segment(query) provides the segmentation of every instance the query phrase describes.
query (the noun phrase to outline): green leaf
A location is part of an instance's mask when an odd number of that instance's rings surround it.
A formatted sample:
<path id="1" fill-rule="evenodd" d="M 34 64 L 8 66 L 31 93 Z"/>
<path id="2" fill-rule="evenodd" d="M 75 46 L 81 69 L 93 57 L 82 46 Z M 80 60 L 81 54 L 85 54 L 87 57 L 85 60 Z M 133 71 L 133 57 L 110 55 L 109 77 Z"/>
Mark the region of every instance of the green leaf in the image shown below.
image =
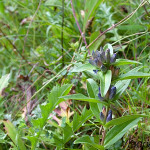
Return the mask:
<path id="1" fill-rule="evenodd" d="M 5 74 L 7 75 L 2 76 L 0 80 L 0 96 L 2 91 L 2 90 L 8 86 L 8 82 L 10 78 L 10 74 Z"/>
<path id="2" fill-rule="evenodd" d="M 124 65 L 133 64 L 143 64 L 137 61 L 130 60 L 126 59 L 116 59 L 116 62 L 113 64 L 116 66 Z"/>
<path id="3" fill-rule="evenodd" d="M 88 20 L 95 10 L 99 5 L 102 1 L 103 0 L 93 0 L 95 1 L 91 0 L 86 0 L 85 7 L 84 12 L 85 10 L 85 15 L 83 25 L 83 32 L 85 32 L 86 26 L 88 22 Z"/>
<path id="4" fill-rule="evenodd" d="M 87 86 L 88 95 L 92 98 L 97 98 L 98 96 L 97 97 L 98 93 L 98 87 L 96 82 L 92 79 L 88 79 Z M 100 119 L 100 115 L 99 117 L 100 111 L 99 107 L 100 108 L 102 108 L 103 104 L 99 103 L 90 103 L 90 108 L 92 112 L 99 121 L 101 122 Z"/>
<path id="5" fill-rule="evenodd" d="M 63 129 L 63 143 L 65 143 L 70 140 L 72 135 L 74 135 L 72 128 L 71 128 L 67 123 Z"/>
<path id="6" fill-rule="evenodd" d="M 107 49 L 110 49 L 110 54 L 113 55 L 113 48 L 111 44 L 107 43 L 104 47 L 105 52 Z"/>
<path id="7" fill-rule="evenodd" d="M 89 47 L 89 49 L 92 53 L 93 49 L 94 51 L 97 50 L 97 49 L 105 38 L 105 35 L 102 36 L 94 43 Z M 92 33 L 90 37 L 90 43 L 93 41 L 99 36 L 100 32 L 99 31 L 95 31 L 97 32 Z"/>
<path id="8" fill-rule="evenodd" d="M 59 103 L 63 101 L 64 100 L 58 97 L 60 97 L 68 94 L 71 88 L 72 88 L 72 84 L 66 84 L 62 86 L 61 87 L 57 86 L 54 87 L 51 92 L 48 96 L 48 101 L 50 102 L 44 105 L 40 105 L 41 110 L 42 118 L 38 118 L 37 120 L 32 120 L 32 123 L 42 131 L 44 126 L 46 123 L 50 114 L 51 112 L 52 114 L 52 112 Z M 31 149 L 33 150 L 35 148 L 39 138 L 41 132 L 38 132 L 37 138 L 34 140 L 37 140 L 32 143 L 32 147 Z"/>
<path id="9" fill-rule="evenodd" d="M 87 79 L 87 89 L 88 95 L 92 98 L 96 98 L 98 94 L 98 86 L 96 82 L 92 79 Z"/>
<path id="10" fill-rule="evenodd" d="M 136 72 L 128 72 L 128 73 L 120 75 L 118 78 L 118 80 L 123 80 L 130 79 L 139 78 L 150 77 L 150 73 Z"/>
<path id="11" fill-rule="evenodd" d="M 85 122 L 90 119 L 93 115 L 92 116 L 91 110 L 87 110 L 85 106 L 81 114 L 81 116 L 77 113 L 74 114 L 73 121 L 73 131 L 76 132 L 83 124 Z"/>
<path id="12" fill-rule="evenodd" d="M 4 11 L 5 9 L 3 0 L 0 0 L 0 13 L 4 14 Z"/>
<path id="13" fill-rule="evenodd" d="M 20 136 L 19 136 L 17 131 L 13 124 L 8 120 L 7 121 L 3 121 L 3 122 L 5 126 L 5 130 L 6 130 L 8 135 L 15 144 L 18 148 L 19 147 L 20 150 L 26 150 L 26 148 Z"/>
<path id="14" fill-rule="evenodd" d="M 127 79 L 129 80 L 121 80 L 116 83 L 115 86 L 117 90 L 116 94 L 117 95 L 113 98 L 116 99 L 120 96 L 121 96 L 124 91 L 126 90 L 130 83 L 131 79 Z"/>
<path id="15" fill-rule="evenodd" d="M 81 64 L 77 67 L 76 68 L 75 66 L 71 72 L 82 72 L 88 70 L 93 70 L 97 68 L 93 66 L 89 63 L 87 64 Z"/>
<path id="16" fill-rule="evenodd" d="M 88 144 L 100 150 L 104 150 L 104 147 L 100 145 L 95 143 L 94 140 L 94 138 L 87 135 L 85 135 L 81 137 L 74 141 L 74 144 L 81 144 L 79 143 L 83 144 L 81 143 L 85 144 Z"/>
<path id="17" fill-rule="evenodd" d="M 64 96 L 59 97 L 67 100 L 69 99 L 78 100 L 85 101 L 95 103 L 101 103 L 105 105 L 107 105 L 107 103 L 99 100 L 100 99 L 98 99 L 87 97 L 82 94 L 74 94 L 70 95 Z"/>
<path id="18" fill-rule="evenodd" d="M 101 72 L 99 73 L 100 77 L 100 85 L 101 93 L 102 97 L 105 97 L 106 94 L 109 89 L 111 82 L 112 74 L 111 70 L 108 70 L 105 74 Z"/>
<path id="19" fill-rule="evenodd" d="M 137 124 L 139 122 L 140 118 L 135 118 L 137 119 L 133 119 L 122 124 L 117 125 L 110 129 L 107 133 L 105 138 L 104 145 L 105 148 L 109 148 L 110 146 L 116 142 L 121 138 L 122 138 L 125 133 L 131 128 Z"/>
<path id="20" fill-rule="evenodd" d="M 61 2 L 58 0 L 47 0 L 45 3 L 45 5 L 52 6 L 61 6 Z"/>
<path id="21" fill-rule="evenodd" d="M 138 115 L 131 115 L 120 117 L 116 119 L 114 119 L 105 124 L 105 127 L 109 128 L 110 126 L 117 125 L 124 123 L 137 118 L 144 117 L 149 117 L 145 115 L 141 115 L 137 114 Z"/>

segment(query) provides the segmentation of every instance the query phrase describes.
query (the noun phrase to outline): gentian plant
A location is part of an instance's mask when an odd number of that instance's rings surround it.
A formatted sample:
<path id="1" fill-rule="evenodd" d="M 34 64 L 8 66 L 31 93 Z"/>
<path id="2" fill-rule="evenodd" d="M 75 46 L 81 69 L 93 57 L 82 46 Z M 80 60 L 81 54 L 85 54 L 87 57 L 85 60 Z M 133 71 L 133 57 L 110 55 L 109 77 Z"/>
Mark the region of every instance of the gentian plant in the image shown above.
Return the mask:
<path id="1" fill-rule="evenodd" d="M 103 49 L 101 46 L 100 50 L 93 51 L 88 63 L 84 64 L 78 64 L 71 72 L 82 72 L 87 78 L 87 91 L 89 98 L 80 93 L 78 94 L 69 95 L 62 98 L 69 99 L 88 101 L 90 104 L 90 109 L 95 116 L 100 125 L 99 134 L 99 143 L 95 143 L 93 138 L 88 136 L 84 136 L 78 139 L 74 142 L 75 144 L 82 143 L 89 143 L 85 140 L 90 140 L 92 144 L 89 144 L 99 149 L 107 149 L 121 138 L 130 128 L 134 126 L 140 121 L 142 117 L 147 117 L 143 114 L 134 115 L 136 114 L 124 116 L 117 118 L 115 117 L 116 111 L 115 107 L 116 103 L 123 93 L 126 90 L 130 83 L 131 79 L 136 78 L 141 78 L 150 76 L 148 73 L 143 73 L 138 71 L 144 66 L 139 66 L 132 69 L 127 73 L 123 74 L 120 70 L 121 65 L 137 65 L 142 63 L 125 59 L 117 59 L 117 53 L 114 52 L 113 48 L 110 44 L 106 44 Z"/>

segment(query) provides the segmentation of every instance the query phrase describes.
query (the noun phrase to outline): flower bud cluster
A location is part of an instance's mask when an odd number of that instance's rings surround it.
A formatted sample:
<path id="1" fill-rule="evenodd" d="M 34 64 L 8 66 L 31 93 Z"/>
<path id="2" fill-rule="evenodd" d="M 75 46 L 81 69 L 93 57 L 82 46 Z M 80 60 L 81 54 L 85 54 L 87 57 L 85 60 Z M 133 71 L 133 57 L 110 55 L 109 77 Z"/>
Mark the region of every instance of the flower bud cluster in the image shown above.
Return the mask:
<path id="1" fill-rule="evenodd" d="M 99 86 L 99 91 L 98 96 L 101 101 L 107 100 L 109 100 L 107 99 L 112 100 L 116 94 L 116 87 L 114 86 L 110 86 L 110 87 L 106 95 L 104 96 L 106 97 L 102 97 L 101 95 L 101 91 Z"/>
<path id="2" fill-rule="evenodd" d="M 112 110 L 109 110 L 107 117 L 107 118 L 106 117 L 106 110 L 105 106 L 103 106 L 102 111 L 101 113 L 100 111 L 100 117 L 101 121 L 104 121 L 104 119 L 105 117 L 106 119 L 106 122 L 108 122 L 112 120 Z"/>
<path id="3" fill-rule="evenodd" d="M 111 57 L 110 50 L 111 49 L 107 49 L 105 52 L 102 47 L 101 47 L 100 51 L 95 51 L 95 52 L 93 51 L 92 53 L 93 59 L 90 59 L 89 62 L 91 64 L 94 66 L 95 66 L 99 69 L 101 69 L 101 71 L 105 72 L 103 73 L 107 72 L 109 66 L 116 61 L 116 53 L 114 53 Z M 96 73 L 99 71 L 97 70 L 92 70 Z"/>

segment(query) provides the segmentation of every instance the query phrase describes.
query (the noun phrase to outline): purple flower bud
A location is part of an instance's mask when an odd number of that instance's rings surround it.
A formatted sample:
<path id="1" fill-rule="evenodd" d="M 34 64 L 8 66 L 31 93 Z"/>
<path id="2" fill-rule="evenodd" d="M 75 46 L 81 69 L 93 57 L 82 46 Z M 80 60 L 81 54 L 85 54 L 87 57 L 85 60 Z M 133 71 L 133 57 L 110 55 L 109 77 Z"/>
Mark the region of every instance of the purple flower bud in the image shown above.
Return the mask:
<path id="1" fill-rule="evenodd" d="M 104 115 L 105 117 L 106 113 L 106 107 L 104 105 L 102 108 L 102 112 Z"/>
<path id="2" fill-rule="evenodd" d="M 94 73 L 97 74 L 98 70 L 93 70 Z"/>
<path id="3" fill-rule="evenodd" d="M 109 48 L 106 52 L 106 62 L 109 63 L 110 63 L 110 50 Z"/>
<path id="4" fill-rule="evenodd" d="M 100 69 L 105 73 L 107 71 L 107 67 L 106 67 L 102 64 Z"/>
<path id="5" fill-rule="evenodd" d="M 116 61 L 116 57 L 117 55 L 118 54 L 114 53 L 110 60 L 110 63 L 114 63 Z"/>
<path id="6" fill-rule="evenodd" d="M 104 99 L 101 95 L 100 87 L 99 86 L 99 91 L 98 96 L 101 101 L 105 100 Z"/>
<path id="7" fill-rule="evenodd" d="M 93 49 L 92 54 L 93 58 L 94 57 L 95 53 Z"/>
<path id="8" fill-rule="evenodd" d="M 104 115 L 101 111 L 100 114 L 100 118 L 102 122 L 104 119 Z"/>
<path id="9" fill-rule="evenodd" d="M 89 63 L 94 66 L 97 66 L 97 60 L 95 60 L 89 59 Z"/>
<path id="10" fill-rule="evenodd" d="M 106 121 L 107 122 L 111 121 L 112 119 L 112 112 L 113 111 L 109 110 L 108 115 Z"/>
<path id="11" fill-rule="evenodd" d="M 114 86 L 113 85 L 110 89 L 109 99 L 113 99 L 116 93 L 116 87 Z"/>
<path id="12" fill-rule="evenodd" d="M 102 63 L 105 63 L 105 51 L 104 53 L 100 53 L 100 54 L 99 58 Z"/>

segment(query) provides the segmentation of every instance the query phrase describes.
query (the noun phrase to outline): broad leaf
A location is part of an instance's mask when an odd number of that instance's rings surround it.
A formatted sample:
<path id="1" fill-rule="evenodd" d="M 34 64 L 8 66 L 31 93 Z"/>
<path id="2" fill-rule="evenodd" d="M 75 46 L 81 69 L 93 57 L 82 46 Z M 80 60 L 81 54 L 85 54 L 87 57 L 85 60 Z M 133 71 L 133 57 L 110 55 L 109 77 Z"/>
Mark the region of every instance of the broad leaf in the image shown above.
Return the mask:
<path id="1" fill-rule="evenodd" d="M 92 79 L 88 79 L 87 86 L 88 95 L 92 98 L 97 98 L 98 96 L 97 97 L 98 93 L 98 87 L 96 82 Z M 99 103 L 90 103 L 90 108 L 92 112 L 100 122 L 100 115 L 99 117 L 100 111 L 99 107 L 100 108 L 102 108 L 103 104 Z M 101 106 L 98 106 L 99 105 Z"/>
<path id="2" fill-rule="evenodd" d="M 99 73 L 100 79 L 100 85 L 101 93 L 102 97 L 104 97 L 109 89 L 110 87 L 111 82 L 112 74 L 111 70 L 108 70 L 105 74 L 101 72 Z"/>
<path id="3" fill-rule="evenodd" d="M 87 64 L 81 64 L 77 67 L 74 67 L 72 71 L 70 72 L 81 72 L 89 70 L 95 70 L 96 68 L 92 65 L 89 63 Z"/>

